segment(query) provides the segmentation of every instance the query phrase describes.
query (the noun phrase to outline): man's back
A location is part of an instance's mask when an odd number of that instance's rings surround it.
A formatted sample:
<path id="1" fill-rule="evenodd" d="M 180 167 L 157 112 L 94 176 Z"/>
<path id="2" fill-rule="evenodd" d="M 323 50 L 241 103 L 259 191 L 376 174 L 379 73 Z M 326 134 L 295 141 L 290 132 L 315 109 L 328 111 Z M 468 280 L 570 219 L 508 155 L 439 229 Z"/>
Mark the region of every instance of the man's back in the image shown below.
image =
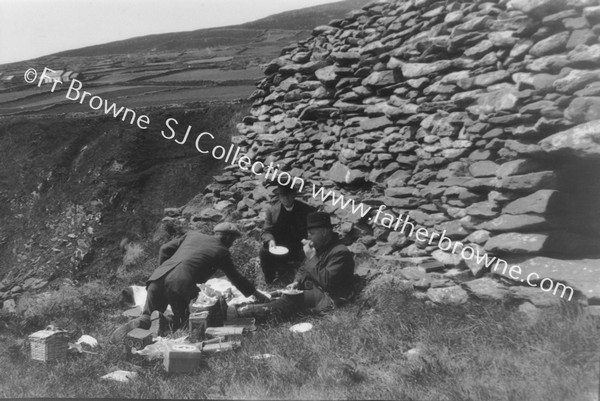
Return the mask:
<path id="1" fill-rule="evenodd" d="M 161 264 L 148 279 L 148 283 L 164 277 L 165 284 L 170 290 L 191 296 L 197 293 L 197 284 L 206 282 L 219 269 L 223 271 L 227 277 L 244 295 L 248 296 L 256 291 L 255 286 L 239 273 L 234 267 L 229 250 L 217 237 L 206 235 L 196 231 L 190 231 L 183 236 L 167 243 L 161 249 Z"/>
<path id="2" fill-rule="evenodd" d="M 175 244 L 176 248 L 171 257 L 164 261 L 161 265 L 152 275 L 148 281 L 156 280 L 165 276 L 165 282 L 174 290 L 194 289 L 196 283 L 202 283 L 209 279 L 220 266 L 224 264 L 229 257 L 229 252 L 226 247 L 219 242 L 217 238 L 194 231 L 190 231 L 176 242 L 167 244 Z"/>

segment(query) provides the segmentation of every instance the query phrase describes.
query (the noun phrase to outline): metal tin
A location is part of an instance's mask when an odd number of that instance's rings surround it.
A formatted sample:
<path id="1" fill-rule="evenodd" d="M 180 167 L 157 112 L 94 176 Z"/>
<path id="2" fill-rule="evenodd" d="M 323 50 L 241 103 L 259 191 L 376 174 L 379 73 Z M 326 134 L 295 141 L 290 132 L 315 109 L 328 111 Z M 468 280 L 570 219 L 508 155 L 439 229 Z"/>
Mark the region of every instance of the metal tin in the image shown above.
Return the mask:
<path id="1" fill-rule="evenodd" d="M 189 319 L 189 328 L 190 332 L 189 339 L 192 343 L 198 342 L 203 340 L 205 332 L 208 326 L 208 322 L 209 312 L 207 311 L 190 314 Z"/>

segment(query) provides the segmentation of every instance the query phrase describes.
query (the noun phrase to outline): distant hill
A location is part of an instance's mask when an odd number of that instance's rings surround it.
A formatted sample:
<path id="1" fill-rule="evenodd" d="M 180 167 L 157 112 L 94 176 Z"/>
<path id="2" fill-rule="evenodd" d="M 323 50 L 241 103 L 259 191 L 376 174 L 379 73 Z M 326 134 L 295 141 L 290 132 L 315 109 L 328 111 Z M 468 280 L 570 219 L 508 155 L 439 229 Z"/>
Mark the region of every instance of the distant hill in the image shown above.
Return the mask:
<path id="1" fill-rule="evenodd" d="M 225 46 L 244 45 L 254 40 L 258 34 L 265 30 L 273 29 L 280 30 L 309 30 L 317 26 L 326 24 L 333 19 L 344 17 L 349 11 L 360 8 L 371 1 L 369 0 L 346 0 L 344 1 L 284 12 L 251 22 L 239 25 L 215 28 L 202 29 L 193 31 L 150 35 L 60 52 L 51 56 L 66 57 L 81 57 L 159 51 L 182 51 L 187 49 L 213 46 Z"/>
<path id="2" fill-rule="evenodd" d="M 344 1 L 289 11 L 269 16 L 259 20 L 239 25 L 240 27 L 252 29 L 283 29 L 300 30 L 311 29 L 317 26 L 327 24 L 330 20 L 344 17 L 344 15 L 352 10 L 359 9 L 372 1 L 370 0 L 347 0 Z"/>

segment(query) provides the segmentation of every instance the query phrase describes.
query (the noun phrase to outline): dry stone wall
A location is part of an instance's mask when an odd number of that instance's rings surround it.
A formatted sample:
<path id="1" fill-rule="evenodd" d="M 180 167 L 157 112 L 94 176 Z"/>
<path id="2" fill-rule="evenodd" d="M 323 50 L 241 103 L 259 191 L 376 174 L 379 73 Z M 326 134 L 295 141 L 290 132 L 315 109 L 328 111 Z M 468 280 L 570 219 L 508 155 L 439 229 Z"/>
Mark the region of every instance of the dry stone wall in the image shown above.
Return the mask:
<path id="1" fill-rule="evenodd" d="M 284 49 L 281 56 L 265 66 L 265 78 L 258 83 L 251 114 L 243 119 L 233 140 L 254 159 L 275 164 L 310 183 L 332 189 L 375 208 L 384 203 L 396 216 L 407 213 L 415 223 L 496 255 L 544 255 L 564 258 L 597 257 L 600 250 L 600 53 L 600 2 L 593 0 L 541 0 L 473 1 L 402 0 L 372 3 L 346 17 L 315 28 L 311 38 Z M 308 201 L 337 215 L 343 233 L 358 240 L 351 249 L 376 255 L 417 256 L 432 255 L 447 264 L 457 263 L 433 246 L 414 243 L 413 239 L 315 199 L 306 191 Z M 260 214 L 270 196 L 261 178 L 230 165 L 207 189 L 203 197 L 215 207 L 196 218 L 211 218 L 234 208 L 243 216 L 242 224 L 250 229 L 261 221 Z"/>

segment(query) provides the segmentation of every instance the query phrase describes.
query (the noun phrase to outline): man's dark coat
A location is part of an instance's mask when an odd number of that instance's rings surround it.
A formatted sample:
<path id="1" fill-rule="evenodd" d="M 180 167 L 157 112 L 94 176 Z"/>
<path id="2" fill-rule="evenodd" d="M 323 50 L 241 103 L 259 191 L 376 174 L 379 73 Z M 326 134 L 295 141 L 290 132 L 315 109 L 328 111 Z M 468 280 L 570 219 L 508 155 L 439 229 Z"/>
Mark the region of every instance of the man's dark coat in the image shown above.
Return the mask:
<path id="1" fill-rule="evenodd" d="M 233 264 L 229 250 L 223 245 L 217 237 L 206 235 L 196 231 L 190 231 L 184 235 L 169 242 L 161 247 L 159 255 L 160 266 L 156 269 L 147 281 L 147 285 L 152 281 L 158 280 L 164 277 L 165 286 L 171 290 L 188 297 L 192 298 L 196 296 L 198 291 L 196 284 L 205 283 L 219 269 L 224 272 L 230 281 L 246 296 L 250 296 L 256 289 L 249 281 L 236 270 Z"/>

